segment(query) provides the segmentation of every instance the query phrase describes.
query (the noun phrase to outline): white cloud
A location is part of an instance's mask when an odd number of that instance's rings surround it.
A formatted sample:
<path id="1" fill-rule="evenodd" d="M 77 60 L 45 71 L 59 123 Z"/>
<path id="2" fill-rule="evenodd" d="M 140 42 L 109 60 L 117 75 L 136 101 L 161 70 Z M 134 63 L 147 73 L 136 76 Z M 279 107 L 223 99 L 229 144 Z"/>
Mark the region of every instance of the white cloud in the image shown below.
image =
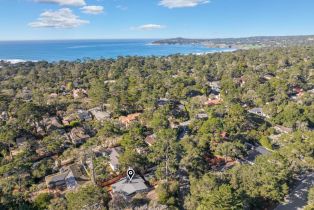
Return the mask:
<path id="1" fill-rule="evenodd" d="M 165 26 L 156 24 L 144 24 L 146 25 L 141 25 L 137 27 L 135 27 L 135 29 L 142 30 L 155 30 L 165 28 Z"/>
<path id="2" fill-rule="evenodd" d="M 104 11 L 104 7 L 102 6 L 85 6 L 80 9 L 84 12 L 82 13 L 90 14 L 94 14 L 94 15 L 103 13 Z"/>
<path id="3" fill-rule="evenodd" d="M 79 17 L 74 14 L 73 13 L 71 9 L 67 8 L 62 8 L 60 9 L 55 11 L 49 10 L 44 12 L 40 14 L 40 16 L 36 21 L 29 23 L 30 28 L 31 27 L 38 28 L 73 28 L 81 26 L 81 25 L 89 23 L 89 21 L 80 19 Z"/>
<path id="4" fill-rule="evenodd" d="M 129 9 L 127 8 L 129 7 L 121 5 L 117 5 L 116 8 L 124 11 Z"/>
<path id="5" fill-rule="evenodd" d="M 177 8 L 190 7 L 194 7 L 201 4 L 205 4 L 211 2 L 208 0 L 160 0 L 159 5 L 169 8 Z"/>
<path id="6" fill-rule="evenodd" d="M 47 3 L 53 3 L 65 6 L 85 6 L 86 4 L 85 0 L 35 0 L 36 2 Z"/>

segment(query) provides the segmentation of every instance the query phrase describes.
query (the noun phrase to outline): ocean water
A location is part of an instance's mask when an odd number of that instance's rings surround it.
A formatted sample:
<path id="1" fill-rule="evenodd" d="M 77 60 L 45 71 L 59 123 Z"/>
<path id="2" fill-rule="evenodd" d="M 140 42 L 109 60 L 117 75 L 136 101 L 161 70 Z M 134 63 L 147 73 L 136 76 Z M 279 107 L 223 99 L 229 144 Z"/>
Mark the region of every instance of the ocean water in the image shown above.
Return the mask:
<path id="1" fill-rule="evenodd" d="M 115 58 L 119 56 L 164 56 L 174 54 L 199 54 L 224 51 L 228 51 L 231 49 L 224 49 L 208 48 L 204 46 L 196 45 L 153 45 L 151 44 L 153 40 L 61 40 L 57 41 L 0 41 L 0 60 L 13 61 L 11 62 L 27 61 L 36 61 L 45 60 L 50 62 L 64 60 L 71 61 L 79 59 L 84 59 L 88 58 L 92 59 L 109 58 Z"/>

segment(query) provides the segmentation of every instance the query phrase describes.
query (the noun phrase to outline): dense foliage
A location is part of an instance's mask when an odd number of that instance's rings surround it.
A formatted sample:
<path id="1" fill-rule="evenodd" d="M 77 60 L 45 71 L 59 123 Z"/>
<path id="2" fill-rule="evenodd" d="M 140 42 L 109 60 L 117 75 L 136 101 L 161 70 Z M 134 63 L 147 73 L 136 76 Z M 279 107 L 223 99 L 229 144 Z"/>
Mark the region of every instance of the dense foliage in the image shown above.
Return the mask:
<path id="1" fill-rule="evenodd" d="M 306 171 L 311 171 L 314 166 L 314 111 L 313 94 L 310 90 L 314 89 L 314 47 L 291 47 L 289 48 L 263 49 L 201 55 L 175 55 L 167 57 L 121 57 L 116 59 L 50 63 L 43 61 L 35 63 L 31 62 L 16 64 L 0 63 L 0 111 L 3 115 L 0 130 L 0 209 L 81 209 L 87 206 L 108 207 L 109 199 L 105 188 L 89 185 L 62 196 L 37 193 L 44 189 L 44 177 L 52 173 L 56 157 L 61 160 L 73 158 L 79 160 L 91 148 L 98 145 L 121 146 L 124 152 L 120 158 L 122 172 L 131 165 L 138 173 L 145 174 L 151 167 L 156 169 L 151 184 L 157 184 L 156 191 L 159 203 L 175 208 L 196 209 L 237 209 L 265 209 L 284 200 L 295 180 Z M 91 137 L 81 146 L 67 145 L 62 133 L 56 129 L 51 132 L 46 124 L 40 127 L 45 118 L 56 116 L 60 118 L 73 113 L 79 109 L 87 110 L 96 106 L 111 113 L 111 118 L 103 122 L 74 120 L 67 125 L 62 125 L 62 129 L 68 132 L 77 127 L 84 127 Z M 249 153 L 248 145 L 261 145 L 269 150 L 269 154 L 258 157 L 253 164 L 241 163 Z M 98 158 L 93 161 L 98 182 L 107 179 L 110 175 L 106 158 Z M 213 92 L 210 82 L 219 80 L 221 84 L 221 103 L 212 106 L 204 105 L 203 98 L 207 101 Z M 139 120 L 127 126 L 118 123 L 119 117 L 140 112 Z M 289 127 L 293 131 L 284 133 L 275 140 L 269 137 L 276 134 L 275 125 Z M 225 168 L 214 167 L 215 158 L 234 163 L 233 167 Z M 261 107 L 267 117 L 257 116 L 247 111 L 255 107 Z M 148 135 L 156 134 L 156 141 L 150 148 L 144 141 Z M 31 140 L 21 147 L 16 140 L 23 136 L 32 136 Z M 73 99 L 72 90 L 86 89 L 88 97 L 81 93 Z M 313 189 L 309 196 L 309 205 L 313 205 Z M 136 204 L 120 201 L 121 206 L 131 206 Z M 162 105 L 158 104 L 161 99 L 166 99 L 171 102 Z M 197 117 L 200 113 L 208 115 L 202 119 Z M 186 121 L 191 121 L 186 127 L 181 125 Z M 29 91 L 33 97 L 28 99 Z"/>

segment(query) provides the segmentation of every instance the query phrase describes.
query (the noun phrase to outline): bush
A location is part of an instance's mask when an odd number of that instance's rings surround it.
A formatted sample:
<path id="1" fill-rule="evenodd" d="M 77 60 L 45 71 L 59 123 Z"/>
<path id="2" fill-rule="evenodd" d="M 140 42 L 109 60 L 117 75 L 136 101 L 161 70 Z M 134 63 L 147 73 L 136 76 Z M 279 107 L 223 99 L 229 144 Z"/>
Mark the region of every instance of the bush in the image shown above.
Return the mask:
<path id="1" fill-rule="evenodd" d="M 52 196 L 48 193 L 44 193 L 40 194 L 35 198 L 34 203 L 35 208 L 40 209 L 38 210 L 43 210 L 47 209 L 50 203 L 50 201 L 52 198 Z"/>
<path id="2" fill-rule="evenodd" d="M 74 121 L 70 122 L 69 126 L 71 127 L 75 127 L 79 125 L 81 123 L 78 121 Z"/>
<path id="3" fill-rule="evenodd" d="M 268 149 L 273 149 L 273 146 L 271 142 L 268 138 L 268 137 L 263 136 L 260 140 L 260 144 L 264 147 Z"/>

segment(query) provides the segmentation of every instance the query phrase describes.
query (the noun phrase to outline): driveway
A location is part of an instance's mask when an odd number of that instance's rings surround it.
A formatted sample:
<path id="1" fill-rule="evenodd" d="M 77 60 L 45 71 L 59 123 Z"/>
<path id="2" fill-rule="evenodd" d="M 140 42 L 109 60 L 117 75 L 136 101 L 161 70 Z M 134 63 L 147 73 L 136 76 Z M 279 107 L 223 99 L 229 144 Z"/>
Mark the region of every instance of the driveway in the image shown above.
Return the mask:
<path id="1" fill-rule="evenodd" d="M 305 177 L 293 190 L 286 198 L 284 203 L 277 206 L 274 210 L 300 210 L 304 208 L 307 204 L 307 199 L 308 191 L 311 186 L 314 186 L 314 173 L 312 173 L 305 176 Z"/>

